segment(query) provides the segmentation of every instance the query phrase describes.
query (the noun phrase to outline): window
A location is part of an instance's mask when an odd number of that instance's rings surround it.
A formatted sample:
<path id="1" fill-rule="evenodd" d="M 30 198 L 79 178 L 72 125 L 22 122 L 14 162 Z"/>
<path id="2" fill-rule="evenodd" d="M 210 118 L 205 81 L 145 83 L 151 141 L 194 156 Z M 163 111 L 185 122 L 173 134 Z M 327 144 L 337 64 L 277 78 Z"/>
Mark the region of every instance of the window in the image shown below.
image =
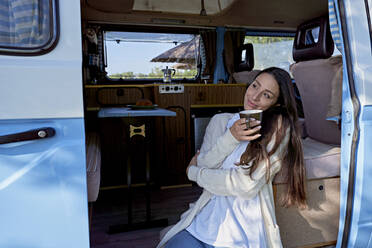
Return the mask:
<path id="1" fill-rule="evenodd" d="M 259 69 L 261 70 L 273 66 L 281 68 L 289 72 L 289 67 L 293 62 L 292 52 L 294 37 L 276 36 L 269 36 L 247 35 L 245 39 L 244 43 L 252 43 L 254 51 L 254 69 Z"/>
<path id="2" fill-rule="evenodd" d="M 318 42 L 319 35 L 320 29 L 320 28 L 318 25 L 317 27 L 311 28 L 307 30 L 306 29 L 305 40 L 305 46 L 309 46 Z"/>
<path id="3" fill-rule="evenodd" d="M 162 79 L 164 75 L 163 71 L 167 68 L 172 69 L 172 79 L 194 79 L 197 75 L 196 61 L 198 61 L 199 47 L 199 35 L 189 34 L 154 33 L 136 32 L 105 32 L 104 38 L 107 62 L 106 67 L 107 76 L 112 79 L 126 79 L 130 80 L 137 79 Z"/>
<path id="4" fill-rule="evenodd" d="M 56 12 L 55 2 L 51 0 L 0 0 L 0 51 L 4 53 L 45 53 L 53 45 L 57 38 L 56 15 L 55 10 Z"/>

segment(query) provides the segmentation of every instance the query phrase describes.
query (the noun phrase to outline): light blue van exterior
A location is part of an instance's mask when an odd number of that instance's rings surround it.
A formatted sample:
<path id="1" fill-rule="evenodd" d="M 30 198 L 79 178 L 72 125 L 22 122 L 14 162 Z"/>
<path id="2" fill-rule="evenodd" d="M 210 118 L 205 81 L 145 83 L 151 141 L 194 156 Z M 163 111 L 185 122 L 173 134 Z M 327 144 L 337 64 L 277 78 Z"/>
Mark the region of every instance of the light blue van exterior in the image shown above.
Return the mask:
<path id="1" fill-rule="evenodd" d="M 0 144 L 0 247 L 89 247 L 89 231 L 87 201 L 83 97 L 80 1 L 51 1 L 56 4 L 58 24 L 54 27 L 60 32 L 55 47 L 49 51 L 36 56 L 8 55 L 0 55 L 0 136 L 18 133 L 47 127 L 55 130 L 55 135 L 47 138 L 4 144 Z M 370 11 L 372 4 L 371 0 L 340 0 L 335 2 L 343 46 L 343 71 L 342 146 L 339 232 L 338 236 L 337 247 L 372 247 L 372 161 L 371 157 L 372 151 L 372 39 Z"/>
<path id="2" fill-rule="evenodd" d="M 54 23 L 54 32 L 58 31 L 55 46 L 50 51 L 32 55 L 13 54 L 9 55 L 0 55 L 0 136 L 19 133 L 31 130 L 46 128 L 55 129 L 55 136 L 25 141 L 0 144 L 0 247 L 43 247 L 47 248 L 54 247 L 89 247 L 89 235 L 85 157 L 85 141 L 82 83 L 82 60 L 80 14 L 80 1 L 38 1 L 55 4 L 52 9 L 56 10 L 58 23 Z M 27 11 L 28 5 L 22 9 L 19 5 L 21 1 L 12 1 L 20 11 Z M 8 2 L 1 1 L 2 8 Z M 4 19 L 0 19 L 0 24 L 4 25 Z M 18 18 L 20 22 L 28 17 Z"/>
<path id="3" fill-rule="evenodd" d="M 344 72 L 343 83 L 342 139 L 340 206 L 340 217 L 337 247 L 372 247 L 372 207 L 371 209 L 372 197 L 371 191 L 372 183 L 372 161 L 370 157 L 372 144 L 372 58 L 371 21 L 370 17 L 371 1 L 364 1 L 347 0 L 343 1 L 335 1 L 338 9 L 339 26 L 343 33 L 342 37 L 343 41 L 343 68 Z"/>

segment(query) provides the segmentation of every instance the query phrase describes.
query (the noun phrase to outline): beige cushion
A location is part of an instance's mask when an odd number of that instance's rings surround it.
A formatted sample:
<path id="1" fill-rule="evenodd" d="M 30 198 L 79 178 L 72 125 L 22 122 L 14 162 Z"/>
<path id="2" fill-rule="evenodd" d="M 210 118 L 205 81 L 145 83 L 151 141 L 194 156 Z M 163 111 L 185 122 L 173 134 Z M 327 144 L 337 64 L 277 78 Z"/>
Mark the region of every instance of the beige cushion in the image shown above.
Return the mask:
<path id="1" fill-rule="evenodd" d="M 306 168 L 306 174 L 308 179 L 321 178 L 335 177 L 340 175 L 340 158 L 341 148 L 337 146 L 321 143 L 310 138 L 306 138 L 303 142 L 304 156 Z"/>
<path id="2" fill-rule="evenodd" d="M 341 65 L 336 72 L 333 79 L 332 78 L 331 89 L 331 95 L 330 100 L 328 106 L 327 117 L 332 117 L 339 116 L 341 115 L 342 105 L 342 90 L 343 72 L 343 68 Z"/>
<path id="3" fill-rule="evenodd" d="M 244 83 L 249 85 L 249 84 L 253 82 L 255 78 L 260 71 L 261 70 L 251 70 L 253 71 L 249 71 L 235 72 L 233 74 L 233 79 L 238 83 Z"/>
<path id="4" fill-rule="evenodd" d="M 342 56 L 337 56 L 327 59 L 320 59 L 295 63 L 290 68 L 301 96 L 302 103 L 305 117 L 306 131 L 311 138 L 324 143 L 333 144 L 340 144 L 341 137 L 341 133 L 336 123 L 331 121 L 327 121 L 328 104 L 331 98 L 332 86 L 331 88 L 332 81 L 340 67 L 342 67 Z"/>
<path id="5" fill-rule="evenodd" d="M 100 181 L 101 156 L 99 136 L 97 133 L 88 133 L 86 136 L 86 154 L 87 178 L 88 198 L 88 202 L 93 202 L 97 200 L 99 191 Z"/>
<path id="6" fill-rule="evenodd" d="M 302 140 L 307 179 L 324 178 L 336 177 L 340 175 L 340 154 L 341 150 L 338 146 L 321 143 L 310 138 L 305 138 L 307 139 Z M 285 183 L 285 169 L 274 178 L 274 184 Z"/>

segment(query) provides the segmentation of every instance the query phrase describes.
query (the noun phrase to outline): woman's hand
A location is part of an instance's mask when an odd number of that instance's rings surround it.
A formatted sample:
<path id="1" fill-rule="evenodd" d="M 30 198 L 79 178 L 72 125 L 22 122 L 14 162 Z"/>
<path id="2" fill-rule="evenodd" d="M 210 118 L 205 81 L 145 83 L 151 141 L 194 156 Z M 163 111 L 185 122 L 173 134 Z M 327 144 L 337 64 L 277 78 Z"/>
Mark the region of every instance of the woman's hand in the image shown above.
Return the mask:
<path id="1" fill-rule="evenodd" d="M 200 152 L 198 149 L 197 152 L 192 158 L 187 168 L 186 169 L 186 175 L 188 174 L 188 170 L 191 165 L 193 165 L 197 166 L 197 158 L 200 153 Z"/>
<path id="2" fill-rule="evenodd" d="M 252 127 L 253 128 L 246 129 L 246 120 L 247 119 L 243 118 L 238 120 L 234 123 L 230 129 L 231 134 L 239 141 L 251 141 L 256 139 L 260 137 L 261 135 L 260 133 L 256 133 L 261 129 L 260 122 L 256 120 L 251 120 L 250 123 L 250 127 Z"/>

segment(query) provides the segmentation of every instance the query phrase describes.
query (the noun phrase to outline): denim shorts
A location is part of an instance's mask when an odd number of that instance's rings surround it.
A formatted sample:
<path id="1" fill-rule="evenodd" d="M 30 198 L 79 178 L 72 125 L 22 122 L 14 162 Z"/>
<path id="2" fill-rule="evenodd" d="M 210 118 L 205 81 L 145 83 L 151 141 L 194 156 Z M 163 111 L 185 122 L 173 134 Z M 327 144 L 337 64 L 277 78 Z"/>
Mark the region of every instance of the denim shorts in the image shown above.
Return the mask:
<path id="1" fill-rule="evenodd" d="M 205 243 L 197 239 L 187 231 L 183 230 L 174 236 L 166 243 L 165 248 L 214 248 L 214 246 Z"/>

